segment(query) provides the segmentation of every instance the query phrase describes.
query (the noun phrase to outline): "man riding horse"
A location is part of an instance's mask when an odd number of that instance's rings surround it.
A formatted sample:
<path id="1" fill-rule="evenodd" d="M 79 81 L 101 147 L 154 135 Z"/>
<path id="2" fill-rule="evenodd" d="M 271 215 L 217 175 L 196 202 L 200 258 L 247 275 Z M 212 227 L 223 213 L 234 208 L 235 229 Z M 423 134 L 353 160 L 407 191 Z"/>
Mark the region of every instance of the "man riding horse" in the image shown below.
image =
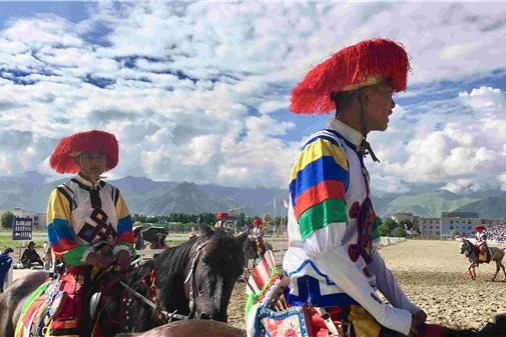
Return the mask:
<path id="1" fill-rule="evenodd" d="M 118 143 L 114 135 L 103 131 L 93 130 L 79 133 L 63 138 L 50 158 L 50 166 L 59 173 L 78 173 L 75 177 L 62 184 L 53 190 L 49 198 L 47 213 L 47 227 L 50 246 L 56 257 L 62 261 L 64 269 L 58 278 L 39 287 L 32 298 L 32 304 L 25 307 L 25 313 L 18 324 L 15 336 L 84 336 L 89 335 L 90 324 L 84 320 L 89 319 L 89 315 L 84 315 L 83 310 L 88 308 L 91 295 L 88 290 L 91 281 L 114 265 L 117 270 L 123 270 L 129 267 L 134 254 L 131 216 L 125 202 L 117 188 L 101 180 L 101 175 L 118 164 Z M 36 323 L 38 316 L 40 320 Z"/>
<path id="2" fill-rule="evenodd" d="M 487 240 L 487 236 L 484 232 L 486 229 L 486 227 L 482 225 L 478 225 L 474 227 L 477 232 L 475 234 L 476 242 L 476 246 L 478 247 L 480 252 L 479 257 L 480 262 L 484 262 L 489 263 L 490 261 L 491 255 L 492 255 L 489 248 L 488 249 Z"/>

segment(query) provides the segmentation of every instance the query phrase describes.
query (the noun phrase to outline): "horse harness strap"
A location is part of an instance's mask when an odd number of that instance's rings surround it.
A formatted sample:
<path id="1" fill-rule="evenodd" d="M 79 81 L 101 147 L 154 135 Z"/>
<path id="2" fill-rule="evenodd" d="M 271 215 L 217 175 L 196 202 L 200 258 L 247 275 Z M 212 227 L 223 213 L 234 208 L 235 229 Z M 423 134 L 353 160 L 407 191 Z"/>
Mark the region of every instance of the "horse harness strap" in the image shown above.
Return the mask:
<path id="1" fill-rule="evenodd" d="M 163 317 L 166 323 L 170 322 L 172 319 L 185 320 L 189 318 L 188 316 L 178 314 L 174 313 L 170 313 L 163 309 L 158 305 L 151 301 L 122 281 L 120 279 L 119 284 L 122 286 L 135 297 L 143 303 L 152 309 Z"/>
<path id="2" fill-rule="evenodd" d="M 190 312 L 189 317 L 193 317 L 195 313 L 196 291 L 196 270 L 197 264 L 200 254 L 203 249 L 208 243 L 207 241 L 198 245 L 196 253 L 193 259 L 190 270 L 184 282 L 184 284 L 191 280 L 189 292 L 189 302 Z"/>

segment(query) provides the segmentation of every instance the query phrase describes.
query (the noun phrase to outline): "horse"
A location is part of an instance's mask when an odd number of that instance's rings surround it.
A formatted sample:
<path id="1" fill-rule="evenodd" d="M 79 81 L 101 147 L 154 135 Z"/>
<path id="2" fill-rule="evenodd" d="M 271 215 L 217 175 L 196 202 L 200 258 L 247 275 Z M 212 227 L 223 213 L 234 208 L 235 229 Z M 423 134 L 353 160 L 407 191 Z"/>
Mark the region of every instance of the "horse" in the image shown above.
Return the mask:
<path id="1" fill-rule="evenodd" d="M 506 314 L 497 315 L 494 322 L 489 322 L 479 331 L 475 329 L 448 329 L 443 333 L 443 337 L 503 337 L 505 333 L 506 329 Z"/>
<path id="2" fill-rule="evenodd" d="M 243 249 L 245 253 L 246 259 L 246 266 L 248 266 L 248 261 L 253 259 L 252 265 L 255 266 L 256 264 L 256 259 L 262 259 L 264 255 L 267 250 L 272 250 L 272 245 L 264 240 L 263 237 L 259 236 L 255 237 L 250 235 L 244 243 Z"/>
<path id="3" fill-rule="evenodd" d="M 460 245 L 460 253 L 465 255 L 471 264 L 468 269 L 470 275 L 473 281 L 476 279 L 476 274 L 475 269 L 479 264 L 484 262 L 479 260 L 479 248 L 475 246 L 472 242 L 462 237 Z M 489 247 L 492 252 L 491 261 L 495 261 L 496 265 L 496 272 L 492 280 L 494 282 L 501 268 L 503 272 L 506 281 L 506 272 L 505 267 L 502 261 L 505 255 L 505 250 L 497 247 Z"/>
<path id="4" fill-rule="evenodd" d="M 116 337 L 178 337 L 182 336 L 187 337 L 246 337 L 247 335 L 245 330 L 234 327 L 231 326 L 222 322 L 210 320 L 183 320 L 160 326 L 142 333 L 121 333 L 116 335 Z"/>
<path id="5" fill-rule="evenodd" d="M 192 321 L 180 321 L 160 326 L 151 330 L 141 333 L 125 333 L 117 334 L 116 337 L 177 337 L 181 336 L 190 337 L 246 337 L 246 331 L 228 325 L 218 321 L 200 320 Z M 496 315 L 495 321 L 487 323 L 481 330 L 471 329 L 462 329 L 450 328 L 435 324 L 429 324 L 425 330 L 423 336 L 438 337 L 503 337 L 506 330 L 506 314 Z"/>
<path id="6" fill-rule="evenodd" d="M 247 236 L 247 231 L 235 236 L 220 229 L 214 229 L 199 220 L 200 235 L 190 239 L 181 245 L 169 248 L 146 263 L 122 274 L 116 273 L 108 273 L 97 287 L 102 289 L 97 312 L 89 315 L 86 321 L 96 322 L 101 336 L 112 336 L 123 331 L 145 331 L 176 319 L 212 319 L 227 323 L 227 308 L 234 284 L 243 271 L 244 261 L 243 243 Z M 7 331 L 5 337 L 12 337 L 21 309 L 26 299 L 45 279 L 37 275 L 37 282 L 15 282 L 0 299 L 0 303 L 5 302 L 6 307 L 17 309 L 0 312 L 0 326 L 8 326 L 10 329 L 1 329 L 0 333 Z M 91 331 L 93 327 L 88 325 L 84 328 Z M 10 299 L 7 304 L 6 298 Z"/>

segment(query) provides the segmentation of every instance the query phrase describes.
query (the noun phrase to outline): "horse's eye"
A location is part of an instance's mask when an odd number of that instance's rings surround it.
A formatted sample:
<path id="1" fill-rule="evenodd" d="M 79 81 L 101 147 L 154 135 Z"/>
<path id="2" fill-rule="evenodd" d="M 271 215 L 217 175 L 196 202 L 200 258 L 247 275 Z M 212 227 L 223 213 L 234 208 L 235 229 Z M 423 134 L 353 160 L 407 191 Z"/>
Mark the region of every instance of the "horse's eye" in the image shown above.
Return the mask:
<path id="1" fill-rule="evenodd" d="M 209 262 L 209 260 L 207 256 L 205 256 L 202 258 L 202 262 L 205 264 L 208 264 Z"/>

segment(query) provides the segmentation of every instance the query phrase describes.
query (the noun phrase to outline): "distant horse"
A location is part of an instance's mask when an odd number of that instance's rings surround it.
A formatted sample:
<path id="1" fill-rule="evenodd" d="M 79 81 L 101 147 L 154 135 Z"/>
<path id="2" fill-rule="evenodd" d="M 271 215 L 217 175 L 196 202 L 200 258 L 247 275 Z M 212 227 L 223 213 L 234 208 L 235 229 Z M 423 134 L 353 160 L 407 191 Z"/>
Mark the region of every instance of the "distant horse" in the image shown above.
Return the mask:
<path id="1" fill-rule="evenodd" d="M 253 260 L 253 268 L 256 264 L 256 259 L 262 259 L 264 255 L 267 250 L 272 250 L 272 245 L 264 240 L 263 237 L 257 236 L 259 237 L 249 236 L 247 240 L 244 243 L 243 248 L 247 260 L 246 264 L 248 267 L 248 260 Z"/>
<path id="2" fill-rule="evenodd" d="M 462 237 L 460 245 L 460 253 L 465 255 L 471 264 L 468 269 L 470 275 L 473 280 L 477 279 L 475 269 L 479 264 L 484 262 L 479 260 L 479 248 L 475 246 L 472 242 Z M 500 269 L 502 269 L 506 281 L 506 272 L 505 267 L 502 261 L 505 255 L 505 251 L 503 249 L 496 247 L 489 247 L 492 252 L 491 261 L 495 261 L 496 265 L 496 272 L 491 281 L 495 281 Z"/>
<path id="3" fill-rule="evenodd" d="M 235 237 L 220 229 L 214 230 L 206 224 L 199 222 L 201 235 L 190 239 L 181 245 L 169 248 L 145 264 L 121 275 L 105 276 L 98 288 L 103 289 L 95 319 L 98 324 L 98 334 L 95 328 L 95 334 L 102 337 L 113 336 L 117 333 L 131 331 L 145 331 L 166 323 L 174 319 L 185 319 L 190 318 L 211 319 L 227 322 L 227 308 L 234 284 L 243 271 L 244 261 L 243 243 L 247 236 L 247 231 Z M 10 326 L 11 330 L 0 330 L 0 337 L 3 331 L 13 331 L 19 315 L 19 311 L 26 299 L 26 295 L 38 287 L 44 280 L 27 285 L 23 282 L 14 284 L 5 291 L 11 299 L 7 305 L 18 310 L 0 311 L 0 328 L 5 319 L 5 326 Z M 90 331 L 94 328 L 90 325 L 83 327 L 85 331 Z M 94 321 L 90 313 L 84 321 Z M 29 287 L 30 291 L 21 289 L 18 285 Z M 5 333 L 5 337 L 12 337 L 13 333 Z M 5 302 L 5 293 L 0 302 Z"/>

